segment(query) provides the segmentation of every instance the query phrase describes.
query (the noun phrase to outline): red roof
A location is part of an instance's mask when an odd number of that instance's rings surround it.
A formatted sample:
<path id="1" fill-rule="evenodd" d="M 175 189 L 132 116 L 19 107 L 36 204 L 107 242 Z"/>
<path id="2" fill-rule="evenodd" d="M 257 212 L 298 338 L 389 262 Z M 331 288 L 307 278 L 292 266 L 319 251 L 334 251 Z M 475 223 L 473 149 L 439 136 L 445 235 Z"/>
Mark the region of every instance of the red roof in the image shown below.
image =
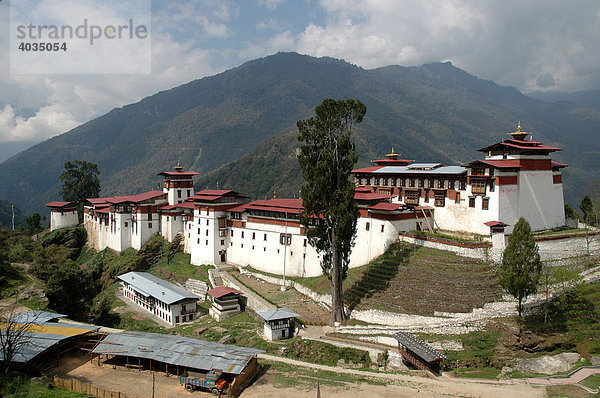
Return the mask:
<path id="1" fill-rule="evenodd" d="M 279 212 L 285 212 L 295 214 L 299 214 L 303 211 L 302 200 L 300 199 L 272 199 L 268 200 L 258 200 L 250 203 L 246 205 L 246 209 L 251 210 L 253 209 L 258 210 L 270 211 Z"/>
<path id="2" fill-rule="evenodd" d="M 383 167 L 384 166 L 372 166 L 370 167 L 369 167 L 357 169 L 352 170 L 352 173 L 369 173 L 377 170 Z"/>
<path id="3" fill-rule="evenodd" d="M 382 159 L 378 160 L 372 160 L 372 162 L 377 164 L 380 165 L 397 165 L 402 166 L 407 165 L 413 162 L 414 162 L 414 160 L 402 159 Z"/>
<path id="4" fill-rule="evenodd" d="M 69 206 L 74 206 L 72 202 L 54 201 L 53 201 L 46 204 L 45 205 L 45 206 L 53 208 L 63 208 Z"/>
<path id="5" fill-rule="evenodd" d="M 231 293 L 238 294 L 242 294 L 242 292 L 230 287 L 220 286 L 218 286 L 214 288 L 207 291 L 207 294 L 211 295 L 212 297 L 219 298 Z"/>
<path id="6" fill-rule="evenodd" d="M 489 227 L 505 227 L 510 225 L 502 222 L 496 221 L 488 221 L 490 222 L 486 222 L 483 224 Z"/>
<path id="7" fill-rule="evenodd" d="M 108 203 L 112 204 L 127 203 L 125 202 L 138 203 L 150 199 L 158 197 L 162 195 L 167 195 L 163 191 L 155 190 L 134 195 L 118 196 L 107 197 L 101 198 L 87 198 L 86 200 L 95 206 Z"/>
<path id="8" fill-rule="evenodd" d="M 87 201 L 94 205 L 102 204 L 106 204 L 107 203 L 106 198 L 87 198 L 86 201 Z"/>
<path id="9" fill-rule="evenodd" d="M 134 195 L 120 196 L 116 196 L 105 198 L 106 202 L 114 204 L 130 202 L 133 203 L 137 203 L 167 194 L 162 191 L 156 190 L 152 190 L 154 191 L 150 191 Z"/>
<path id="10" fill-rule="evenodd" d="M 552 161 L 552 166 L 554 167 L 561 168 L 568 167 L 568 164 L 558 162 L 554 161 Z"/>
<path id="11" fill-rule="evenodd" d="M 95 212 L 104 214 L 108 214 L 110 211 L 110 207 L 103 207 L 99 209 L 95 209 Z"/>
<path id="12" fill-rule="evenodd" d="M 228 210 L 228 211 L 233 212 L 244 212 L 248 207 L 250 205 L 245 203 L 238 206 L 233 207 L 229 209 Z"/>
<path id="13" fill-rule="evenodd" d="M 372 189 L 367 187 L 358 187 L 356 188 L 355 189 L 355 193 L 358 192 L 372 192 Z"/>
<path id="14" fill-rule="evenodd" d="M 373 192 L 355 192 L 354 197 L 355 200 L 374 200 L 389 199 L 394 197 L 390 195 L 386 195 Z"/>
<path id="15" fill-rule="evenodd" d="M 204 190 L 197 192 L 196 192 L 194 196 L 201 195 L 218 196 L 222 196 L 231 192 L 235 192 L 231 190 L 210 190 L 206 189 L 208 190 Z"/>
<path id="16" fill-rule="evenodd" d="M 559 151 L 562 149 L 557 147 L 552 147 L 544 145 L 537 141 L 519 140 L 509 139 L 480 149 L 477 151 L 487 152 L 496 148 L 501 147 L 505 147 L 519 149 L 537 151 Z"/>
<path id="17" fill-rule="evenodd" d="M 497 160 L 478 160 L 471 163 L 469 165 L 477 163 L 481 163 L 497 168 L 518 168 L 522 167 L 518 164 L 518 160 L 512 159 L 501 159 Z"/>
<path id="18" fill-rule="evenodd" d="M 156 175 L 171 176 L 190 176 L 199 175 L 200 173 L 193 171 L 166 171 L 159 173 Z"/>
<path id="19" fill-rule="evenodd" d="M 402 203 L 391 203 L 381 202 L 374 205 L 368 207 L 367 209 L 372 210 L 395 211 L 406 206 Z"/>

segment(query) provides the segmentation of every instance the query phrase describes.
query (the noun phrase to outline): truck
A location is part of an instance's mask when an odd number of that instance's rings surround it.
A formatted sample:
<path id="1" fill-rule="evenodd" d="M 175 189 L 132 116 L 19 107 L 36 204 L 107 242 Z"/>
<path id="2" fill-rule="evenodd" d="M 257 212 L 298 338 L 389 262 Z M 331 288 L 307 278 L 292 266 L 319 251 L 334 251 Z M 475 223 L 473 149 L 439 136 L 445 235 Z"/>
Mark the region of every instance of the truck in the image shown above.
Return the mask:
<path id="1" fill-rule="evenodd" d="M 203 390 L 207 390 L 215 395 L 220 396 L 227 388 L 227 381 L 221 377 L 221 372 L 216 372 L 212 370 L 201 377 L 190 377 L 180 376 L 179 378 L 180 384 L 185 385 L 185 389 L 190 392 L 194 391 L 198 389 Z"/>

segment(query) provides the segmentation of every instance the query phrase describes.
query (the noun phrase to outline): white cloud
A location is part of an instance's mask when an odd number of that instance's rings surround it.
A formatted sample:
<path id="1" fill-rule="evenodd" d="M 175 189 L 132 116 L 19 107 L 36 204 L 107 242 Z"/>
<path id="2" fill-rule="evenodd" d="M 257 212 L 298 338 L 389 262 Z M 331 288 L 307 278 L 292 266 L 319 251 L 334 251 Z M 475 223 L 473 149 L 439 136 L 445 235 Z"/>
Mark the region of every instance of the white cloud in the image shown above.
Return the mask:
<path id="1" fill-rule="evenodd" d="M 258 4 L 267 8 L 268 10 L 273 11 L 279 6 L 285 2 L 287 1 L 285 0 L 258 0 Z"/>
<path id="2" fill-rule="evenodd" d="M 597 50 L 600 39 L 599 2 L 592 0 L 585 0 L 574 2 L 531 0 L 524 2 L 490 2 L 451 0 L 436 1 L 322 0 L 320 4 L 327 13 L 327 23 L 319 25 L 310 24 L 297 37 L 297 51 L 313 55 L 338 57 L 367 68 L 379 67 L 391 64 L 413 65 L 449 59 L 456 65 L 480 77 L 494 80 L 526 91 L 548 87 L 548 83 L 554 82 L 552 89 L 568 90 L 589 88 L 591 81 L 596 88 L 600 83 L 600 54 Z M 547 85 L 538 86 L 538 81 Z"/>

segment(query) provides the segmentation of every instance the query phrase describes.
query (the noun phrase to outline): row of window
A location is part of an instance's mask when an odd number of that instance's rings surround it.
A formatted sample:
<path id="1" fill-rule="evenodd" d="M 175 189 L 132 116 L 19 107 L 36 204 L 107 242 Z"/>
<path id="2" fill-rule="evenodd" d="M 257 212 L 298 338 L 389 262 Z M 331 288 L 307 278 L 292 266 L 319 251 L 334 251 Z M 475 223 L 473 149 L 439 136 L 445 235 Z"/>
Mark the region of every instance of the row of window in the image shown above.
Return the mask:
<path id="1" fill-rule="evenodd" d="M 466 190 L 466 179 L 446 179 L 438 178 L 440 179 L 417 178 L 413 177 L 407 178 L 383 177 L 371 177 L 369 178 L 363 177 L 359 179 L 360 185 L 385 186 L 411 187 L 428 188 L 450 189 L 461 190 Z"/>
<path id="2" fill-rule="evenodd" d="M 255 250 L 255 246 L 253 244 L 251 247 L 251 250 Z M 279 254 L 281 249 L 276 249 L 276 253 Z M 234 242 L 230 242 L 230 246 L 232 247 L 234 246 Z M 267 247 L 263 247 L 263 252 L 266 252 Z M 293 256 L 294 252 L 292 251 L 290 251 L 290 256 Z M 242 248 L 244 248 L 244 244 L 240 244 L 241 249 Z M 306 240 L 304 243 L 304 247 L 306 247 Z M 306 255 L 304 252 L 303 256 L 305 257 Z"/>
<path id="3" fill-rule="evenodd" d="M 369 231 L 370 229 L 370 222 L 366 222 L 366 231 Z M 381 231 L 383 234 L 384 230 L 384 224 L 382 224 L 381 227 Z"/>
<path id="4" fill-rule="evenodd" d="M 483 198 L 482 199 L 482 210 L 488 210 L 489 208 L 489 198 L 485 197 Z M 476 207 L 476 197 L 469 197 L 469 207 L 474 208 Z"/>

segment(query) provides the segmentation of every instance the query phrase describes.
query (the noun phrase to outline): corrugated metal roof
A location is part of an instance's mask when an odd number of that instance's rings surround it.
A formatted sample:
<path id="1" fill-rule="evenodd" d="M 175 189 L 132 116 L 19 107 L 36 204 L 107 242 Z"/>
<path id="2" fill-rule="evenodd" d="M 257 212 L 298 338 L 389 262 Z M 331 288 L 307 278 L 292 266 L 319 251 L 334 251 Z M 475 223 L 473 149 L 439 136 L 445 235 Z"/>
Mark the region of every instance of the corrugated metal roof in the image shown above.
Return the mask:
<path id="1" fill-rule="evenodd" d="M 374 174 L 461 174 L 466 173 L 467 169 L 461 166 L 446 166 L 438 167 L 434 169 L 430 170 L 416 170 L 410 169 L 406 166 L 385 166 L 377 170 L 373 171 Z M 422 165 L 427 165 L 431 166 L 431 164 L 419 164 Z M 414 164 L 410 166 L 411 168 Z"/>
<path id="2" fill-rule="evenodd" d="M 122 275 L 118 276 L 119 279 L 133 286 L 134 288 L 147 296 L 152 296 L 168 304 L 172 304 L 185 299 L 193 299 L 200 300 L 199 296 L 188 291 L 183 288 L 145 272 L 136 272 L 132 271 Z"/>
<path id="3" fill-rule="evenodd" d="M 23 323 L 34 323 L 38 324 L 47 322 L 54 319 L 64 318 L 68 316 L 67 315 L 38 310 L 36 311 L 31 311 L 20 314 L 12 318 L 14 322 Z"/>
<path id="4" fill-rule="evenodd" d="M 436 362 L 447 358 L 442 354 L 434 349 L 422 340 L 409 333 L 403 332 L 398 332 L 392 336 L 403 346 L 427 362 L 430 363 Z"/>
<path id="5" fill-rule="evenodd" d="M 13 358 L 13 362 L 20 363 L 26 363 L 61 341 L 66 340 L 75 336 L 83 335 L 99 329 L 99 326 L 49 322 L 43 322 L 42 318 L 51 319 L 64 316 L 65 315 L 49 313 L 44 311 L 32 311 L 18 316 L 23 323 L 26 331 L 23 334 L 25 343 L 19 347 Z M 0 349 L 0 360 L 4 359 L 2 351 Z M 40 313 L 40 315 L 36 320 L 35 313 Z M 28 321 L 34 322 L 27 326 Z M 0 333 L 4 334 L 5 330 Z"/>
<path id="6" fill-rule="evenodd" d="M 275 308 L 277 309 L 256 312 L 263 318 L 268 321 L 272 320 L 285 319 L 294 317 L 298 317 L 300 315 L 288 308 Z"/>
<path id="7" fill-rule="evenodd" d="M 235 374 L 240 374 L 252 358 L 263 351 L 256 349 L 226 345 L 179 336 L 150 333 L 125 331 L 127 332 L 111 334 L 101 341 L 92 352 L 100 354 L 122 355 L 150 359 L 173 365 L 185 366 L 190 368 L 208 371 L 213 370 L 220 370 L 226 373 Z"/>

